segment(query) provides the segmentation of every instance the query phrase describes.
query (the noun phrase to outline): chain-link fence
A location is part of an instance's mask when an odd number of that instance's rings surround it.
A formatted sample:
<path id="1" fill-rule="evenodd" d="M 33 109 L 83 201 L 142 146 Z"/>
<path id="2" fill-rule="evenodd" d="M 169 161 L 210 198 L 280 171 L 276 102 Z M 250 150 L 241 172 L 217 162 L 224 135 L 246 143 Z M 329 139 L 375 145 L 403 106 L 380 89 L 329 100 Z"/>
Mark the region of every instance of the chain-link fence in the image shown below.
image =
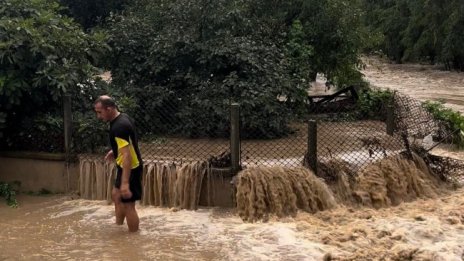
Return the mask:
<path id="1" fill-rule="evenodd" d="M 242 140 L 242 165 L 246 166 L 253 165 L 271 165 L 300 166 L 311 157 L 317 156 L 316 162 L 324 163 L 335 159 L 346 163 L 356 170 L 370 162 L 398 153 L 405 149 L 398 133 L 387 133 L 387 104 L 380 102 L 370 105 L 369 109 L 375 113 L 363 114 L 359 112 L 358 102 L 359 96 L 353 86 L 331 94 L 308 94 L 305 114 L 301 115 L 288 125 L 291 130 L 289 135 L 279 139 L 264 141 L 257 135 L 250 135 L 254 138 L 250 140 Z M 308 124 L 308 120 L 314 120 L 317 125 L 317 129 L 312 130 Z M 312 145 L 316 148 L 317 155 L 308 155 Z M 311 136 L 315 136 L 316 144 L 311 144 Z M 389 117 L 395 117 L 392 113 Z"/>
<path id="2" fill-rule="evenodd" d="M 375 161 L 410 150 L 418 144 L 427 149 L 442 141 L 446 141 L 446 136 L 450 134 L 418 101 L 402 94 L 390 92 L 388 97 L 366 97 L 370 94 L 359 93 L 352 87 L 330 94 L 309 94 L 304 107 L 297 107 L 284 97 L 278 97 L 278 104 L 273 107 L 273 112 L 263 118 L 260 108 L 246 109 L 246 104 L 241 104 L 241 112 L 238 121 L 240 125 L 239 164 L 241 168 L 278 165 L 292 167 L 304 165 L 309 166 L 310 157 L 317 157 L 315 161 L 319 164 L 336 160 L 345 164 L 355 171 Z M 144 162 L 162 162 L 179 164 L 197 161 L 207 161 L 217 168 L 227 168 L 232 166 L 231 135 L 231 107 L 232 101 L 228 99 L 209 100 L 205 102 L 195 102 L 194 95 L 173 96 L 169 99 L 158 100 L 151 97 L 138 97 L 135 102 L 137 106 L 130 108 L 127 113 L 135 120 L 140 142 L 139 144 Z M 106 148 L 97 153 L 79 153 L 79 159 L 102 159 Z M 107 133 L 95 131 L 95 135 L 107 141 Z M 308 121 L 315 121 L 317 127 L 312 129 Z M 455 164 L 451 168 L 460 169 L 459 164 Z"/>
<path id="3" fill-rule="evenodd" d="M 211 101 L 203 107 L 199 108 L 191 105 L 184 94 L 182 98 L 173 98 L 169 100 L 158 101 L 149 97 L 141 97 L 131 100 L 132 105 L 136 102 L 136 106 L 126 106 L 127 98 L 116 99 L 119 109 L 130 116 L 134 120 L 139 140 L 139 147 L 144 163 L 161 162 L 180 164 L 198 161 L 209 161 L 216 165 L 227 164 L 223 162 L 229 160 L 229 152 L 230 142 L 228 138 L 230 122 L 229 109 L 230 101 Z M 97 159 L 103 160 L 103 154 L 109 150 L 108 130 L 109 125 L 105 123 L 102 127 L 92 129 L 93 133 L 89 133 L 100 146 L 95 146 L 90 150 L 79 153 L 78 157 L 82 160 Z M 217 110 L 223 112 L 223 117 L 207 118 L 210 110 Z M 74 140 L 74 148 L 78 147 L 79 140 Z M 104 140 L 103 144 L 99 141 Z"/>

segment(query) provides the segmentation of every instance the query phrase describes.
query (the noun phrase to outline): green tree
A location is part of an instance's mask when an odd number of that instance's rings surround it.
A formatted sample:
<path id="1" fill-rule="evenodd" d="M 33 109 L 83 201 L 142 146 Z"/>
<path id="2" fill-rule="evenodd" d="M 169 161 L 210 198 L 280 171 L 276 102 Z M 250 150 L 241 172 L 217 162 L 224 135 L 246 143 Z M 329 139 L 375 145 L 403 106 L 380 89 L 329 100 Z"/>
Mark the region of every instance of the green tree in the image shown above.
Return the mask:
<path id="1" fill-rule="evenodd" d="M 428 61 L 432 64 L 435 64 L 440 53 L 444 36 L 443 24 L 447 16 L 446 3 L 448 1 L 417 0 L 411 1 L 409 7 L 411 14 L 410 20 L 408 26 L 405 30 L 404 37 L 402 41 L 406 48 L 403 59 L 407 61 L 419 61 L 424 60 Z"/>
<path id="2" fill-rule="evenodd" d="M 411 62 L 418 62 L 427 61 L 433 64 L 438 63 L 442 63 L 449 69 L 453 69 L 464 70 L 463 61 L 464 43 L 463 45 L 464 25 L 464 3 L 459 0 L 412 0 L 408 1 L 402 0 L 381 1 L 369 0 L 363 0 L 363 5 L 364 15 L 363 20 L 366 27 L 372 35 L 381 35 L 380 42 L 377 47 L 382 51 L 391 59 L 399 63 L 404 61 Z"/>
<path id="3" fill-rule="evenodd" d="M 464 71 L 464 2 L 455 0 L 451 3 L 447 9 L 447 18 L 443 25 L 445 37 L 443 41 L 443 47 L 440 54 L 441 60 L 445 65 L 447 69 L 454 69 Z"/>
<path id="4" fill-rule="evenodd" d="M 194 137 L 201 136 L 226 136 L 228 131 L 228 107 L 231 101 L 241 101 L 244 132 L 266 136 L 270 138 L 283 135 L 287 132 L 286 123 L 291 118 L 288 109 L 276 98 L 280 95 L 290 97 L 298 91 L 289 75 L 284 53 L 270 38 L 274 36 L 273 31 L 265 21 L 255 27 L 251 21 L 250 6 L 246 1 L 170 1 L 144 2 L 140 1 L 134 7 L 132 14 L 115 18 L 111 31 L 111 45 L 114 51 L 111 55 L 113 59 L 111 68 L 114 76 L 114 83 L 127 94 L 138 99 L 138 105 L 148 111 L 143 120 L 152 122 L 154 127 L 161 128 L 167 125 L 157 111 L 172 107 L 171 122 L 177 123 L 174 128 L 153 130 L 153 132 L 170 132 Z"/>
<path id="5" fill-rule="evenodd" d="M 71 16 L 87 30 L 96 26 L 104 24 L 106 18 L 110 16 L 111 13 L 116 13 L 121 12 L 129 1 L 125 0 L 60 0 L 60 3 L 69 9 L 63 10 L 62 13 Z"/>
<path id="6" fill-rule="evenodd" d="M 307 43 L 314 48 L 314 53 L 309 62 L 313 72 L 323 73 L 327 76 L 328 80 L 333 82 L 340 86 L 358 83 L 362 80 L 359 71 L 362 62 L 359 59 L 359 54 L 362 44 L 361 19 L 361 10 L 358 1 L 332 0 L 314 1 L 316 0 L 306 0 L 303 4 L 301 13 L 299 17 L 304 27 Z"/>
<path id="7" fill-rule="evenodd" d="M 232 1 L 190 0 L 158 1 L 137 1 L 122 15 L 112 17 L 109 43 L 114 51 L 110 55 L 113 82 L 117 89 L 129 96 L 138 99 L 137 104 L 148 111 L 142 120 L 151 122 L 155 129 L 166 125 L 157 111 L 171 107 L 171 122 L 176 122 L 176 128 L 151 130 L 155 132 L 169 132 L 191 136 L 227 136 L 228 105 L 232 101 L 241 102 L 243 135 L 258 135 L 269 138 L 280 137 L 288 132 L 287 123 L 296 116 L 289 109 L 287 102 L 301 103 L 305 97 L 311 72 L 323 72 L 342 81 L 354 75 L 356 65 L 358 61 L 355 28 L 357 19 L 349 13 L 348 1 L 334 0 L 326 1 L 325 8 L 316 9 L 326 14 L 302 12 L 302 7 L 308 8 L 319 1 L 305 0 L 291 2 L 270 0 L 238 0 Z M 329 26 L 312 17 L 324 17 Z M 315 33 L 311 28 L 315 25 L 320 26 Z"/>
<path id="8" fill-rule="evenodd" d="M 23 143 L 27 144 L 28 140 L 23 136 L 25 126 L 33 126 L 36 119 L 39 115 L 44 118 L 61 114 L 61 98 L 63 93 L 69 93 L 78 99 L 86 97 L 84 94 L 92 90 L 91 78 L 97 72 L 93 64 L 98 62 L 99 55 L 105 48 L 104 40 L 106 35 L 100 34 L 90 35 L 83 33 L 80 27 L 69 18 L 60 15 L 61 8 L 58 2 L 47 0 L 1 0 L 0 17 L 0 121 L 3 116 L 4 122 L 2 132 L 8 134 L 2 141 L 2 146 L 11 146 L 17 141 L 23 139 Z"/>

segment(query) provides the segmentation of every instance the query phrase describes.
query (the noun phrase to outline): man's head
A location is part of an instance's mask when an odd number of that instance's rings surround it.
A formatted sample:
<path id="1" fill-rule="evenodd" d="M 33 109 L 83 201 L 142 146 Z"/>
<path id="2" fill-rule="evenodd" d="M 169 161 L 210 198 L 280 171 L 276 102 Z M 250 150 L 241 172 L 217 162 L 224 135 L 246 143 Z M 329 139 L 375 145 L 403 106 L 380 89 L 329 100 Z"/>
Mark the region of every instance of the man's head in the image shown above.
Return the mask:
<path id="1" fill-rule="evenodd" d="M 115 103 L 114 99 L 107 95 L 102 95 L 95 100 L 94 105 L 94 109 L 96 113 L 98 119 L 102 120 L 103 121 L 108 122 L 112 120 L 118 116 L 119 114 L 116 103 Z"/>

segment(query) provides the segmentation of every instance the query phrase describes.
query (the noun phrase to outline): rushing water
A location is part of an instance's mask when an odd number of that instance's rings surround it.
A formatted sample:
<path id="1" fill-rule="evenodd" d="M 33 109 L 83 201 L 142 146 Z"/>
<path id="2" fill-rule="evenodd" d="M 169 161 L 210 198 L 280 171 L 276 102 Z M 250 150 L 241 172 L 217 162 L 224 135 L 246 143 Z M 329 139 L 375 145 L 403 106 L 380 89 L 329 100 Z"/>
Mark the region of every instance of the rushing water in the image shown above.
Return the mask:
<path id="1" fill-rule="evenodd" d="M 237 187 L 237 208 L 200 208 L 196 210 L 185 210 L 175 207 L 137 206 L 140 218 L 140 232 L 128 234 L 126 225 L 116 226 L 113 207 L 104 200 L 84 200 L 62 195 L 44 196 L 19 195 L 19 209 L 11 209 L 4 205 L 0 205 L 0 260 L 268 260 L 463 260 L 464 250 L 464 190 L 453 191 L 433 177 L 421 160 L 417 158 L 412 161 L 398 157 L 385 159 L 365 168 L 355 180 L 347 169 L 340 176 L 331 178 L 327 185 L 305 169 L 288 169 L 272 167 L 249 169 L 240 174 Z M 251 223 L 244 222 L 250 214 L 258 214 L 253 209 L 267 212 L 267 222 L 262 222 L 263 216 L 255 215 Z M 302 199 L 317 203 L 312 205 L 304 205 Z M 252 184 L 258 182 L 261 188 Z"/>
<path id="2" fill-rule="evenodd" d="M 301 260 L 307 258 L 319 258 L 332 247 L 301 238 L 294 222 L 281 222 L 257 224 L 246 224 L 228 209 L 202 209 L 195 211 L 180 210 L 175 212 L 170 209 L 138 206 L 141 226 L 140 232 L 133 234 L 127 233 L 126 226 L 116 226 L 112 207 L 103 201 L 71 200 L 65 197 L 32 198 L 23 196 L 20 201 L 36 200 L 34 204 L 23 206 L 16 210 L 2 208 L 0 232 L 1 248 L 0 259 L 14 260 L 21 259 L 41 260 L 54 258 L 62 260 L 93 260 L 97 259 L 114 260 L 247 260 L 284 259 Z"/>
<path id="3" fill-rule="evenodd" d="M 361 170 L 355 180 L 348 171 L 327 177 L 335 177 L 325 185 L 308 172 L 303 174 L 309 189 L 296 191 L 298 182 L 292 179 L 296 174 L 288 174 L 288 180 L 275 184 L 279 178 L 263 178 L 262 174 L 271 171 L 267 168 L 254 172 L 250 169 L 242 174 L 244 179 L 240 185 L 241 204 L 236 208 L 213 208 L 201 207 L 196 210 L 180 210 L 188 197 L 162 208 L 151 205 L 161 205 L 162 191 L 182 193 L 175 184 L 165 178 L 170 169 L 157 165 L 147 168 L 145 174 L 152 186 L 145 182 L 145 190 L 152 193 L 137 206 L 140 218 L 140 231 L 132 234 L 127 232 L 127 227 L 115 225 L 113 206 L 107 203 L 114 171 L 110 166 L 86 164 L 88 175 L 81 176 L 80 192 L 83 197 L 101 200 L 87 200 L 67 195 L 38 196 L 18 195 L 19 208 L 13 210 L 0 201 L 0 260 L 324 260 L 464 260 L 464 189 L 451 190 L 439 183 L 417 158 L 413 163 L 393 157 L 373 164 Z M 447 105 L 462 112 L 463 99 L 458 94 L 464 85 L 464 75 L 460 73 L 438 71 L 428 66 L 393 65 L 368 59 L 364 73 L 367 80 L 380 87 L 398 89 L 421 99 L 443 98 Z M 228 188 L 224 182 L 211 183 L 210 171 L 200 176 L 208 182 L 200 182 L 206 189 L 205 205 L 213 205 L 220 191 Z M 306 198 L 330 202 L 329 207 L 307 208 L 311 213 L 302 211 L 297 199 Z M 247 223 L 242 220 L 256 213 L 249 209 L 267 209 L 265 223 L 256 215 Z M 278 190 L 296 196 L 279 198 L 271 193 Z M 255 182 L 260 182 L 261 194 L 251 193 Z M 107 168 L 105 176 L 96 175 L 97 169 Z M 198 196 L 198 189 L 182 194 Z M 197 208 L 200 201 L 196 200 L 190 206 L 185 208 Z M 290 217 L 275 218 L 277 214 L 290 214 Z M 462 153 L 455 152 L 453 157 L 462 159 Z M 287 155 L 297 162 L 302 161 L 294 155 Z M 180 179 L 184 185 L 192 182 L 187 179 Z M 336 162 L 329 162 L 328 167 L 338 166 Z M 287 171 L 280 169 L 281 174 L 285 177 Z M 279 162 L 269 161 L 269 167 Z M 259 199 L 261 204 L 256 205 L 254 199 Z M 286 208 L 289 212 L 278 212 Z"/>
<path id="4" fill-rule="evenodd" d="M 376 57 L 365 57 L 363 60 L 366 66 L 362 72 L 366 80 L 375 86 L 386 89 L 397 90 L 422 101 L 429 100 L 440 100 L 444 102 L 446 106 L 464 114 L 464 74 L 456 71 L 446 71 L 436 66 L 415 64 L 395 64 L 383 59 Z"/>

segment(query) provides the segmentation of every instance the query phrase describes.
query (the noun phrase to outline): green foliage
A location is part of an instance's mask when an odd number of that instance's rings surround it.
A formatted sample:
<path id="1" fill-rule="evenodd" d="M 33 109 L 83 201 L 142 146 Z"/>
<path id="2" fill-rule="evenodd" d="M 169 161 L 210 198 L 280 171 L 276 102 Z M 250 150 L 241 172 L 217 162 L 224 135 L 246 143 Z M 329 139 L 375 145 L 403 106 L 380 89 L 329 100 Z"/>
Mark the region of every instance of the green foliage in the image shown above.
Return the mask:
<path id="1" fill-rule="evenodd" d="M 105 151 L 108 145 L 108 135 L 106 131 L 108 126 L 96 118 L 95 114 L 90 112 L 77 112 L 73 114 L 73 127 L 74 129 L 72 139 L 72 151 L 75 153 L 86 152 L 97 153 L 101 153 Z M 92 106 L 88 109 L 91 110 Z"/>
<path id="2" fill-rule="evenodd" d="M 19 186 L 19 182 L 16 182 L 12 184 L 4 182 L 0 182 L 0 197 L 4 197 L 5 198 L 8 205 L 14 208 L 16 208 L 18 205 L 16 198 L 16 191 L 14 187 L 17 186 Z"/>
<path id="3" fill-rule="evenodd" d="M 464 71 L 464 2 L 454 2 L 451 8 L 450 7 L 451 12 L 449 14 L 447 19 L 444 24 L 444 31 L 445 39 L 444 37 L 440 56 L 441 54 L 441 60 L 445 65 L 447 69 L 454 69 Z"/>
<path id="4" fill-rule="evenodd" d="M 286 56 L 290 58 L 290 73 L 307 77 L 315 73 L 311 67 L 310 63 L 308 62 L 314 55 L 314 47 L 307 43 L 307 37 L 304 31 L 303 25 L 300 20 L 294 20 L 289 32 L 288 41 L 286 45 Z M 304 78 L 299 79 L 299 84 L 306 84 L 313 79 Z"/>
<path id="5" fill-rule="evenodd" d="M 125 6 L 129 1 L 125 0 L 60 0 L 60 3 L 68 8 L 64 13 L 72 17 L 86 29 L 86 30 L 99 25 L 103 24 L 106 18 L 112 13 L 119 12 L 123 10 Z"/>
<path id="6" fill-rule="evenodd" d="M 464 116 L 458 112 L 451 109 L 444 107 L 443 103 L 437 102 L 428 101 L 422 104 L 425 108 L 432 114 L 434 118 L 442 122 L 449 133 L 454 133 L 452 138 L 452 142 L 462 148 L 464 148 Z"/>
<path id="7" fill-rule="evenodd" d="M 69 18 L 59 15 L 62 9 L 57 2 L 50 0 L 2 0 L 0 12 L 0 122 L 1 132 L 12 140 L 18 133 L 25 132 L 24 127 L 30 127 L 32 131 L 40 131 L 43 126 L 51 127 L 53 133 L 55 125 L 50 119 L 58 119 L 58 115 L 62 116 L 62 93 L 68 93 L 78 98 L 86 92 L 85 87 L 91 86 L 90 81 L 93 75 L 97 72 L 92 64 L 97 64 L 100 53 L 106 49 L 104 42 L 105 35 L 100 33 L 89 35 L 82 32 L 80 27 Z M 7 147 L 13 142 L 2 140 L 1 145 Z M 40 127 L 33 125 L 45 121 Z"/>
<path id="8" fill-rule="evenodd" d="M 377 36 L 379 33 L 383 35 L 383 40 L 379 38 L 377 49 L 385 53 L 388 57 L 397 62 L 421 62 L 426 61 L 432 64 L 440 62 L 445 65 L 447 69 L 456 69 L 464 71 L 464 2 L 460 0 L 450 0 L 446 1 L 438 0 L 411 0 L 375 1 L 363 0 L 364 16 L 364 25 L 371 34 Z M 371 45 L 368 50 L 372 52 L 373 47 Z"/>
<path id="9" fill-rule="evenodd" d="M 386 120 L 386 106 L 391 103 L 393 98 L 394 92 L 390 90 L 370 89 L 366 89 L 359 94 L 359 98 L 357 102 L 356 108 L 356 118 L 361 119 L 369 119 Z"/>
<path id="10" fill-rule="evenodd" d="M 356 45 L 356 23 L 348 1 L 337 0 L 325 1 L 320 9 L 310 9 L 317 1 L 303 0 L 292 2 L 264 0 L 258 1 L 244 0 L 224 1 L 187 0 L 159 1 L 136 1 L 125 14 L 111 17 L 109 43 L 114 51 L 109 56 L 115 89 L 129 97 L 134 97 L 139 105 L 147 114 L 134 113 L 137 122 L 149 122 L 153 129 L 147 130 L 151 134 L 169 133 L 195 137 L 228 135 L 229 103 L 240 102 L 243 134 L 271 138 L 279 137 L 288 134 L 287 124 L 295 115 L 283 100 L 297 104 L 303 103 L 311 76 L 316 72 L 323 72 L 341 84 L 356 76 L 359 81 L 360 75 L 355 73 L 358 60 Z M 169 122 L 164 122 L 160 111 L 166 111 L 171 118 Z M 175 124 L 174 128 L 162 128 L 170 124 Z"/>
<path id="11" fill-rule="evenodd" d="M 340 87 L 348 86 L 361 80 L 361 74 L 358 72 L 362 64 L 359 58 L 359 52 L 363 43 L 362 35 L 361 18 L 362 13 L 358 1 L 338 0 L 331 0 L 317 1 L 309 0 L 303 2 L 302 10 L 299 16 L 304 28 L 308 43 L 314 48 L 314 54 L 309 61 L 310 66 L 314 72 L 323 73 L 329 81 Z"/>
<path id="12" fill-rule="evenodd" d="M 50 113 L 40 113 L 42 114 L 37 114 L 33 117 L 24 117 L 21 121 L 21 123 L 16 131 L 11 130 L 9 135 L 3 138 L 3 144 L 8 148 L 16 150 L 29 150 L 33 149 L 37 151 L 56 152 L 61 152 L 64 146 L 63 127 L 63 119 L 62 115 L 58 116 Z"/>
<path id="13" fill-rule="evenodd" d="M 115 17 L 111 32 L 111 45 L 114 51 L 112 69 L 114 82 L 118 89 L 130 97 L 136 97 L 138 105 L 147 112 L 141 119 L 140 113 L 134 115 L 137 122 L 150 122 L 155 129 L 149 131 L 153 133 L 166 132 L 194 137 L 207 136 L 226 136 L 229 128 L 227 121 L 229 113 L 228 106 L 231 101 L 241 101 L 244 132 L 264 133 L 269 137 L 276 137 L 286 134 L 285 123 L 290 117 L 284 105 L 277 100 L 278 95 L 292 96 L 298 91 L 289 75 L 283 50 L 270 41 L 272 35 L 266 35 L 270 27 L 253 28 L 244 13 L 245 5 L 227 1 L 210 2 L 198 1 L 178 1 L 162 3 L 148 3 L 143 6 L 138 3 L 132 15 L 125 17 Z M 170 129 L 158 111 L 164 111 L 172 109 L 170 122 L 176 125 Z"/>

